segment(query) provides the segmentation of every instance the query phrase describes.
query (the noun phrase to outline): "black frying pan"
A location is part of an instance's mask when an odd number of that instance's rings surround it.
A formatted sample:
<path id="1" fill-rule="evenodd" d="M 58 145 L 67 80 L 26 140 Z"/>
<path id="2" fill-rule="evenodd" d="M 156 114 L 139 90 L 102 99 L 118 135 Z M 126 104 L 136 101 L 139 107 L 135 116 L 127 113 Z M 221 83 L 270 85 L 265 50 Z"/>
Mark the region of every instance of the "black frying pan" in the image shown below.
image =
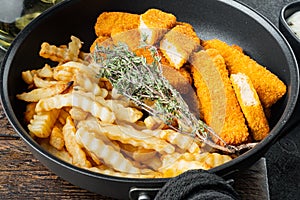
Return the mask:
<path id="1" fill-rule="evenodd" d="M 231 0 L 160 0 L 152 1 L 116 0 L 112 1 L 104 0 L 68 0 L 51 9 L 40 16 L 35 20 L 20 33 L 6 54 L 1 70 L 1 97 L 3 106 L 9 120 L 15 129 L 28 145 L 34 155 L 46 166 L 58 175 L 72 183 L 88 190 L 112 197 L 125 199 L 129 198 L 129 193 L 134 196 L 141 191 L 151 191 L 162 186 L 168 179 L 129 179 L 103 175 L 80 169 L 56 158 L 43 150 L 27 133 L 26 126 L 22 123 L 24 104 L 16 99 L 15 95 L 21 92 L 25 86 L 21 79 L 21 72 L 27 69 L 33 69 L 42 66 L 46 61 L 38 56 L 40 44 L 45 41 L 55 45 L 67 44 L 71 35 L 75 35 L 84 41 L 83 49 L 87 52 L 95 36 L 93 28 L 97 17 L 102 11 L 124 11 L 134 13 L 142 13 L 149 8 L 158 8 L 176 15 L 179 21 L 189 22 L 194 26 L 200 38 L 205 39 L 218 38 L 231 44 L 235 43 L 241 46 L 250 56 L 269 69 L 283 80 L 288 87 L 287 95 L 273 107 L 273 113 L 270 123 L 272 129 L 268 137 L 251 150 L 235 159 L 211 170 L 219 175 L 224 176 L 249 166 L 259 159 L 278 138 L 291 115 L 297 101 L 299 80 L 297 65 L 291 49 L 285 40 L 276 28 L 262 16 L 246 6 Z"/>

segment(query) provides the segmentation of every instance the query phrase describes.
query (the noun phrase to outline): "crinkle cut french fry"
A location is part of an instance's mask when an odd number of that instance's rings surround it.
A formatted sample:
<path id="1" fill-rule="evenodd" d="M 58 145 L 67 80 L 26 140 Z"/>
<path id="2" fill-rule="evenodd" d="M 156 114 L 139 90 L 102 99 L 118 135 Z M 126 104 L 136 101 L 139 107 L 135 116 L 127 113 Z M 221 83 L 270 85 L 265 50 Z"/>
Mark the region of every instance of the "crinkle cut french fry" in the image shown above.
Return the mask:
<path id="1" fill-rule="evenodd" d="M 75 137 L 76 130 L 75 126 L 71 118 L 72 117 L 67 117 L 66 122 L 66 123 L 63 128 L 63 134 L 66 148 L 71 155 L 73 159 L 72 160 L 73 164 L 80 167 L 90 167 L 92 166 L 90 162 L 88 161 L 85 153 L 82 149 L 80 145 L 76 142 L 76 135 Z"/>
<path id="2" fill-rule="evenodd" d="M 71 36 L 71 38 L 72 42 L 70 43 L 69 44 L 68 48 L 62 47 L 58 47 L 54 45 L 50 45 L 50 44 L 46 42 L 42 43 L 39 55 L 44 58 L 48 58 L 53 61 L 63 63 L 70 61 L 80 61 L 79 57 L 78 59 L 79 51 L 80 47 L 81 49 L 81 41 L 77 38 L 73 36 Z"/>
<path id="3" fill-rule="evenodd" d="M 90 98 L 77 93 L 66 93 L 68 94 L 57 95 L 49 98 L 43 99 L 41 99 L 38 103 L 36 107 L 36 111 L 38 112 L 43 111 L 47 111 L 53 109 L 59 109 L 63 107 L 69 106 L 73 106 L 78 107 L 85 111 L 90 113 L 94 116 L 100 119 L 105 122 L 111 123 L 115 121 L 115 116 L 113 112 L 112 112 L 106 107 L 102 105 Z"/>
<path id="4" fill-rule="evenodd" d="M 37 75 L 35 74 L 33 77 L 33 81 L 34 85 L 38 88 L 44 88 L 53 87 L 53 85 L 67 84 L 67 82 L 65 81 L 59 81 L 45 80 L 41 78 Z"/>
<path id="5" fill-rule="evenodd" d="M 97 138 L 97 134 L 90 131 L 89 132 L 82 128 L 78 128 L 76 133 L 77 137 L 85 148 L 89 151 L 96 155 L 98 158 L 103 160 L 106 164 L 110 166 L 115 170 L 122 172 L 130 173 L 135 174 L 139 174 L 140 172 L 139 168 L 134 167 L 132 163 L 127 159 L 118 151 L 117 151 L 112 147 L 110 145 L 106 145 L 101 139 Z"/>
<path id="6" fill-rule="evenodd" d="M 42 78 L 52 78 L 53 76 L 53 69 L 49 66 L 51 65 L 45 64 L 43 68 L 39 70 L 37 70 L 37 75 Z"/>
<path id="7" fill-rule="evenodd" d="M 22 77 L 23 81 L 29 85 L 33 83 L 33 76 L 34 74 L 29 70 L 25 71 L 22 72 Z"/>
<path id="8" fill-rule="evenodd" d="M 93 130 L 97 132 L 98 133 L 104 134 L 109 138 L 112 140 L 116 140 L 126 144 L 130 144 L 134 146 L 138 146 L 142 147 L 146 149 L 153 149 L 159 152 L 173 153 L 175 151 L 175 147 L 164 140 L 161 139 L 153 136 L 153 135 L 145 133 L 141 131 L 137 130 L 130 126 L 124 126 L 105 123 L 101 122 L 94 118 L 90 118 L 84 121 L 80 121 L 77 126 L 84 126 L 88 128 L 89 130 Z"/>
<path id="9" fill-rule="evenodd" d="M 34 89 L 29 92 L 23 92 L 22 94 L 18 94 L 16 95 L 18 99 L 29 102 L 37 102 L 41 99 L 47 98 L 62 93 L 68 86 L 68 84 L 58 84 L 45 88 L 40 88 Z"/>
<path id="10" fill-rule="evenodd" d="M 102 105 L 109 108 L 112 112 L 114 112 L 116 119 L 123 121 L 134 123 L 140 119 L 143 115 L 143 113 L 139 110 L 135 108 L 130 107 L 126 107 L 124 106 L 128 106 L 128 102 L 127 102 L 120 100 L 107 100 L 105 99 L 101 96 L 96 96 L 91 93 L 86 93 L 82 91 L 76 91 L 76 93 L 90 98 L 93 99 L 98 102 Z"/>
<path id="11" fill-rule="evenodd" d="M 71 116 L 74 121 L 78 121 L 85 120 L 89 113 L 77 107 L 72 107 L 69 112 Z"/>
<path id="12" fill-rule="evenodd" d="M 31 102 L 33 103 L 28 103 L 26 106 L 26 111 L 24 113 L 24 119 L 27 124 L 29 124 L 31 119 L 33 119 L 33 117 L 36 113 L 35 112 L 35 108 L 37 103 L 35 102 Z"/>
<path id="13" fill-rule="evenodd" d="M 93 93 L 94 95 L 103 97 L 103 98 L 107 97 L 108 93 L 108 91 L 106 89 L 102 88 L 100 88 L 98 84 L 99 80 L 94 81 L 87 76 L 83 73 L 76 73 L 75 82 L 75 88 L 77 85 L 84 89 L 84 91 Z"/>
<path id="14" fill-rule="evenodd" d="M 55 125 L 52 130 L 50 135 L 49 140 L 50 145 L 51 145 L 58 150 L 62 150 L 63 149 L 65 144 L 64 139 L 63 132 L 62 134 L 62 129 L 61 129 L 56 125 Z"/>
<path id="15" fill-rule="evenodd" d="M 195 142 L 194 138 L 188 135 L 183 134 L 170 129 L 165 129 L 167 130 L 161 130 L 159 135 L 160 137 L 161 138 L 166 140 L 172 144 L 176 145 L 183 150 L 187 150 L 191 153 L 200 153 L 200 149 L 196 142 Z"/>
<path id="16" fill-rule="evenodd" d="M 32 120 L 30 120 L 30 124 L 28 124 L 28 128 L 31 133 L 40 138 L 48 138 L 51 133 L 53 127 L 59 115 L 60 111 L 61 110 L 54 109 L 49 111 L 40 112 L 34 115 Z"/>

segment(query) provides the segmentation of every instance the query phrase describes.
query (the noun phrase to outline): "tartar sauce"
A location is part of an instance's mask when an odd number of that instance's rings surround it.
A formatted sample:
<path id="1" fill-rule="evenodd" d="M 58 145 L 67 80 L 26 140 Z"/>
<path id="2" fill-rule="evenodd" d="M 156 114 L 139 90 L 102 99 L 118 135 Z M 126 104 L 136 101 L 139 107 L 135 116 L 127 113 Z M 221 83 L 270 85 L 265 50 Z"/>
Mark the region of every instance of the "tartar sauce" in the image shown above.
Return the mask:
<path id="1" fill-rule="evenodd" d="M 296 12 L 290 16 L 287 20 L 287 22 L 290 28 L 300 40 L 300 11 L 298 11 Z"/>

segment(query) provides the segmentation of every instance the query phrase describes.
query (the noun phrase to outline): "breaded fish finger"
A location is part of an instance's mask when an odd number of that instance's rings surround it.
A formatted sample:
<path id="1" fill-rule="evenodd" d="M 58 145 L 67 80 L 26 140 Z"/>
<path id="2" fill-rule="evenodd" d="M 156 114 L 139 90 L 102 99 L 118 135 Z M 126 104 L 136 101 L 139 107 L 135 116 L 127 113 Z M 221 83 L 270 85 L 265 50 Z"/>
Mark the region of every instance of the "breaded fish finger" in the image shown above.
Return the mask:
<path id="1" fill-rule="evenodd" d="M 198 38 L 196 33 L 191 25 L 187 23 L 179 23 L 181 24 L 177 25 L 173 28 L 167 33 L 165 35 L 161 41 L 160 44 L 160 48 L 165 56 L 173 67 L 177 69 L 181 68 L 186 62 L 188 59 L 191 53 L 195 50 L 200 46 L 200 39 Z"/>
<path id="2" fill-rule="evenodd" d="M 235 74 L 239 72 L 246 74 L 250 78 L 264 108 L 269 108 L 281 98 L 286 92 L 286 85 L 274 74 L 240 51 L 235 48 L 230 46 L 224 42 L 217 39 L 212 39 L 214 40 L 202 41 L 202 45 L 203 45 L 205 49 L 212 48 L 218 49 L 225 60 L 228 70 L 230 74 Z"/>
<path id="3" fill-rule="evenodd" d="M 139 16 L 138 14 L 134 14 L 123 12 L 104 12 L 98 16 L 95 26 L 94 25 L 95 32 L 98 37 L 101 36 L 111 36 L 112 31 L 115 29 L 119 29 L 123 31 L 128 30 L 134 29 L 138 28 L 139 24 Z"/>
<path id="4" fill-rule="evenodd" d="M 247 122 L 248 126 L 249 127 L 254 140 L 258 141 L 263 139 L 268 135 L 269 131 L 269 127 L 268 122 L 264 113 L 264 111 L 259 99 L 259 98 L 250 80 L 246 75 L 241 73 L 236 73 L 238 74 L 231 74 L 230 78 L 235 92 L 238 100 Z"/>
<path id="5" fill-rule="evenodd" d="M 237 145 L 245 142 L 248 138 L 249 134 L 244 117 L 232 87 L 228 74 L 224 60 L 217 50 L 213 49 L 209 49 L 205 51 L 200 51 L 192 54 L 191 58 L 192 68 L 192 73 L 194 80 L 194 84 L 196 88 L 200 103 L 200 111 L 203 117 L 203 120 L 217 132 L 222 139 L 228 144 Z M 222 82 L 219 85 L 218 82 Z"/>
<path id="6" fill-rule="evenodd" d="M 176 22 L 176 18 L 173 14 L 167 13 L 157 9 L 149 9 L 144 13 L 140 15 L 140 19 L 139 28 L 141 35 L 146 37 L 146 42 L 151 45 L 152 45 L 159 41 L 167 31 L 175 26 Z"/>

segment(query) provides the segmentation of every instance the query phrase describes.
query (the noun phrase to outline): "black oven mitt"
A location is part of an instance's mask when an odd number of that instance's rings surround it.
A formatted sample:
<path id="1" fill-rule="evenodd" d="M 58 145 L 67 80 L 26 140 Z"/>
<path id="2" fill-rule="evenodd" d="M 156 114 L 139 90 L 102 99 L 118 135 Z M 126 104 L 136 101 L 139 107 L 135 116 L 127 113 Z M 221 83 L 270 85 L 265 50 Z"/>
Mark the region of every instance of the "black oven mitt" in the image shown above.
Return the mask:
<path id="1" fill-rule="evenodd" d="M 182 174 L 169 180 L 158 193 L 155 198 L 155 200 L 197 200 L 201 199 L 206 200 L 236 200 L 241 199 L 237 193 L 231 185 L 222 178 L 214 174 L 204 170 L 190 170 Z"/>

